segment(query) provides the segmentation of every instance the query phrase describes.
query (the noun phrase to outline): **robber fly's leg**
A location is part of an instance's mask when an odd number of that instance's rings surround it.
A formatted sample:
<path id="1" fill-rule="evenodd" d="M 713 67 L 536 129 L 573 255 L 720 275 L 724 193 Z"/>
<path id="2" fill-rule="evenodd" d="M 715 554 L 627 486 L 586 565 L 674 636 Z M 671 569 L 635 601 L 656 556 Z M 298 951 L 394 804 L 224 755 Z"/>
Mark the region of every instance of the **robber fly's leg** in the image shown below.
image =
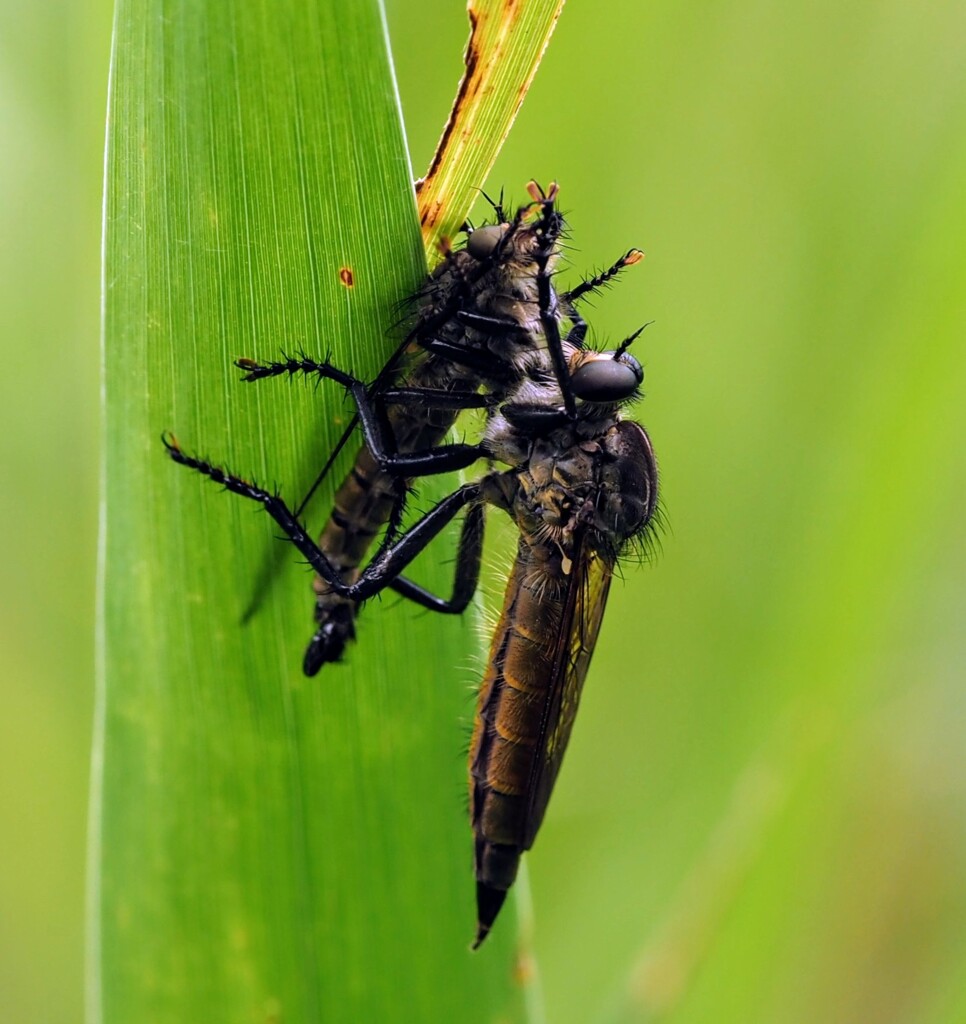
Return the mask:
<path id="1" fill-rule="evenodd" d="M 405 577 L 399 576 L 390 585 L 391 589 L 410 600 L 430 610 L 450 614 L 460 614 L 467 608 L 475 593 L 479 580 L 483 542 L 484 510 L 480 503 L 471 506 L 463 522 L 457 554 L 452 594 L 447 600 L 436 595 Z"/>
<path id="2" fill-rule="evenodd" d="M 171 436 L 162 436 L 162 441 L 174 461 L 200 472 L 229 491 L 260 503 L 306 559 L 312 568 L 336 594 L 354 601 L 362 601 L 373 596 L 390 585 L 413 559 L 432 541 L 463 507 L 478 500 L 480 496 L 480 485 L 467 484 L 443 499 L 395 542 L 383 546 L 354 583 L 347 583 L 280 497 L 203 460 L 184 453 Z"/>
<path id="3" fill-rule="evenodd" d="M 455 614 L 462 612 L 472 599 L 478 581 L 482 544 L 482 506 L 471 505 L 461 532 L 452 595 L 448 601 L 433 594 L 422 587 L 400 576 L 389 583 L 389 588 L 428 609 Z M 324 664 L 339 660 L 347 642 L 355 636 L 354 621 L 358 611 L 358 603 L 326 592 L 324 581 L 321 585 L 316 612 L 318 626 L 305 651 L 302 668 L 307 676 L 314 676 Z M 394 504 L 384 537 L 383 545 L 394 542 L 399 531 L 404 494 L 400 494 Z"/>
<path id="4" fill-rule="evenodd" d="M 470 483 L 462 486 L 439 502 L 392 544 L 381 548 L 363 571 L 357 582 L 350 587 L 347 595 L 355 600 L 364 600 L 384 589 L 400 576 L 402 572 L 452 520 L 461 509 L 468 505 L 472 507 L 479 503 L 481 496 L 481 487 L 479 483 Z M 467 565 L 474 558 L 479 558 L 470 545 L 467 555 Z M 463 590 L 458 587 L 457 600 L 462 599 Z"/>
<path id="5" fill-rule="evenodd" d="M 644 258 L 643 251 L 636 249 L 631 249 L 607 269 L 585 280 L 575 287 L 561 296 L 562 300 L 568 303 L 572 303 L 577 301 L 587 294 L 609 283 L 624 268 L 635 264 Z"/>
<path id="6" fill-rule="evenodd" d="M 567 317 L 570 321 L 572 326 L 567 336 L 567 342 L 577 348 L 582 348 L 585 341 L 588 329 L 588 324 L 577 311 L 576 308 L 571 307 L 567 313 Z"/>
<path id="7" fill-rule="evenodd" d="M 485 446 L 456 443 L 416 452 L 398 453 L 395 449 L 395 441 L 385 419 L 365 384 L 357 378 L 325 362 L 319 362 L 305 358 L 289 359 L 262 365 L 250 360 L 239 360 L 238 365 L 246 371 L 245 381 L 256 381 L 268 377 L 299 373 L 332 380 L 344 387 L 354 400 L 366 444 L 382 471 L 390 475 L 409 477 L 435 474 L 464 469 L 488 454 Z M 451 402 L 461 402 L 460 396 L 453 396 Z"/>
<path id="8" fill-rule="evenodd" d="M 569 370 L 565 356 L 559 326 L 557 301 L 551 285 L 551 278 L 548 268 L 548 263 L 552 250 L 552 245 L 543 245 L 533 254 L 538 267 L 537 276 L 537 287 L 539 314 L 552 364 L 568 417 L 573 420 L 576 416 L 576 402 L 571 384 Z"/>

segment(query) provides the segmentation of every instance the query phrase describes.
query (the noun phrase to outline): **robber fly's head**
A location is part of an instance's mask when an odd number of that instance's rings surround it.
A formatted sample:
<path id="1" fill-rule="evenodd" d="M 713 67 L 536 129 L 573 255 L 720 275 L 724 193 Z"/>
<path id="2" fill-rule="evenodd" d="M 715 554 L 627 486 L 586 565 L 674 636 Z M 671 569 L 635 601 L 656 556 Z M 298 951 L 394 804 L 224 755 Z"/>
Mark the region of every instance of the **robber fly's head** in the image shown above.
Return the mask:
<path id="1" fill-rule="evenodd" d="M 619 405 L 635 397 L 638 393 L 644 378 L 643 369 L 638 361 L 626 351 L 593 352 L 584 350 L 579 352 L 571 369 L 571 386 L 575 397 L 585 402 L 608 405 Z"/>
<path id="2" fill-rule="evenodd" d="M 575 351 L 571 364 L 571 385 L 575 397 L 589 403 L 608 405 L 619 405 L 638 396 L 644 377 L 643 367 L 627 350 L 649 324 L 644 325 L 628 337 L 614 350 L 601 352 L 579 349 Z"/>

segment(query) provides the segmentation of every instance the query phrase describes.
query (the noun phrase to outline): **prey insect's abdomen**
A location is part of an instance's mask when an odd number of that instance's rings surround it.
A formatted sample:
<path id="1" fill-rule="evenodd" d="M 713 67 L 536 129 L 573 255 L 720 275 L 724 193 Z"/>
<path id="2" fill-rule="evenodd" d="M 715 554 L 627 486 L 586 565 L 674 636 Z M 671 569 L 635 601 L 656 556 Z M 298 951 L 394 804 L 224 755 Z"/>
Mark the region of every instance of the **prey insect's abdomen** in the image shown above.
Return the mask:
<path id="1" fill-rule="evenodd" d="M 337 491 L 329 518 L 320 536 L 319 546 L 348 582 L 353 581 L 375 538 L 391 519 L 406 485 L 405 481 L 382 470 L 368 448 L 363 446 L 358 452 L 351 470 Z M 312 583 L 316 595 L 315 618 L 318 627 L 305 652 L 302 666 L 306 675 L 315 675 L 323 665 L 340 658 L 347 643 L 355 636 L 356 603 L 332 592 L 324 580 L 316 575 Z M 391 410 L 388 417 L 400 451 L 405 452 L 439 445 L 455 420 L 455 413 L 447 410 L 421 410 L 421 415 L 404 414 L 399 410 Z"/>
<path id="2" fill-rule="evenodd" d="M 393 479 L 382 472 L 367 448 L 363 447 L 358 453 L 352 469 L 337 491 L 329 518 L 320 536 L 320 546 L 334 566 L 340 570 L 347 582 L 354 580 L 372 542 L 389 518 L 396 499 Z M 315 675 L 324 663 L 340 659 L 347 642 L 354 638 L 355 603 L 332 592 L 322 578 L 316 574 L 312 582 L 316 596 L 315 617 L 318 628 L 305 652 L 303 668 L 306 675 Z"/>

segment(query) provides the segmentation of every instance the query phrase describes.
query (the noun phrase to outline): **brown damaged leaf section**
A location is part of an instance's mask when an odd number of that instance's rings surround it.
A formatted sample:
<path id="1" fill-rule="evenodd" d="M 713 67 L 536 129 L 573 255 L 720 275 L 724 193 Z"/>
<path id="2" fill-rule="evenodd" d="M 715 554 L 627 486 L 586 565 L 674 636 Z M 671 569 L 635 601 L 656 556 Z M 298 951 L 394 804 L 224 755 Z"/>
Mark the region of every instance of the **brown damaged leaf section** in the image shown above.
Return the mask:
<path id="1" fill-rule="evenodd" d="M 339 276 L 340 282 L 346 287 L 351 289 L 354 285 L 354 276 L 352 268 L 344 265 L 339 272 Z"/>
<path id="2" fill-rule="evenodd" d="M 471 31 L 464 57 L 465 67 L 452 108 L 426 176 L 416 184 L 419 214 L 424 244 L 431 264 L 438 259 L 440 241 L 456 233 L 475 198 L 474 189 L 482 187 L 526 95 L 560 14 L 565 0 L 469 0 L 468 13 Z"/>

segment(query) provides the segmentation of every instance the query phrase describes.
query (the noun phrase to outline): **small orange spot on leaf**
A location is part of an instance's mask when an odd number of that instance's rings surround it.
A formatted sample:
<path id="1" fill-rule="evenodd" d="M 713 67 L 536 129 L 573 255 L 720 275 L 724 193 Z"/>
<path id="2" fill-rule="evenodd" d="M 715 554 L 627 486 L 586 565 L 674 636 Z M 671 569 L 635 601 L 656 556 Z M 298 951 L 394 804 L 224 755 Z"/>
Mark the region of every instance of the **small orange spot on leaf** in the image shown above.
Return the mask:
<path id="1" fill-rule="evenodd" d="M 354 287 L 354 275 L 352 269 L 347 266 L 343 266 L 339 272 L 339 277 L 340 281 L 345 287 L 350 288 Z"/>

